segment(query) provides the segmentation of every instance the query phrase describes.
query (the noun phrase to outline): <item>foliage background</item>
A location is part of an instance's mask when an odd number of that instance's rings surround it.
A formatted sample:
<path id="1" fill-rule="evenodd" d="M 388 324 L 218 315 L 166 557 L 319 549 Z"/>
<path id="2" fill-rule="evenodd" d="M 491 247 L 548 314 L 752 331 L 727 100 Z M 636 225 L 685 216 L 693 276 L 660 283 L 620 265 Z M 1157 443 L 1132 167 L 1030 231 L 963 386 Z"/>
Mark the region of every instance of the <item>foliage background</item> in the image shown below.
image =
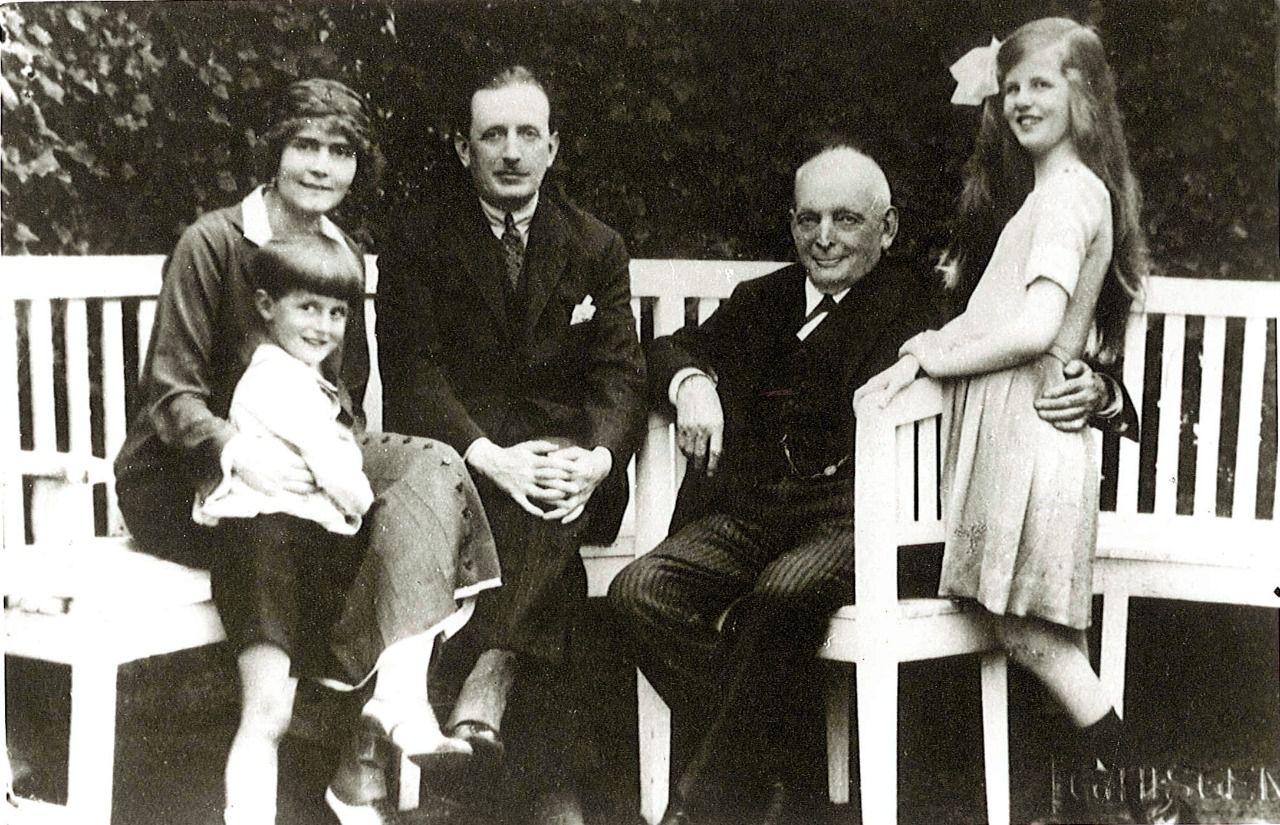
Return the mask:
<path id="1" fill-rule="evenodd" d="M 448 139 L 452 113 L 477 71 L 512 60 L 540 68 L 556 92 L 563 145 L 552 183 L 621 231 L 635 256 L 778 258 L 790 255 L 784 220 L 795 153 L 801 137 L 817 127 L 854 131 L 885 164 L 905 219 L 897 254 L 929 254 L 942 244 L 974 131 L 977 110 L 951 106 L 948 64 L 968 49 L 1044 13 L 1064 13 L 1098 25 L 1112 54 L 1158 266 L 1170 275 L 1276 278 L 1276 6 L 1266 0 L 863 0 L 586 0 L 385 2 L 336 2 L 26 3 L 0 6 L 3 115 L 3 252 L 8 253 L 166 253 L 186 224 L 202 211 L 235 201 L 254 181 L 252 157 L 267 101 L 286 81 L 317 74 L 339 77 L 365 93 L 375 109 L 389 163 L 382 196 L 346 204 L 341 219 L 376 251 L 385 219 L 425 190 L 454 183 L 460 173 Z"/>

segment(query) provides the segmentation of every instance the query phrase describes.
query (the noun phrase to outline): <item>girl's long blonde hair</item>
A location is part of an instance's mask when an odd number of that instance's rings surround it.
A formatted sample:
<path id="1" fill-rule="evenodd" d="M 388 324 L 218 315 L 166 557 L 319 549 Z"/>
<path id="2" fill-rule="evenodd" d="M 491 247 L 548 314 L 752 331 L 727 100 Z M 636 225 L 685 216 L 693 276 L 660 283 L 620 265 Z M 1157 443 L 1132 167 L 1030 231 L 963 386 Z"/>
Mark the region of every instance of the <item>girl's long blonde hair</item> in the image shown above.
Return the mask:
<path id="1" fill-rule="evenodd" d="M 1146 238 L 1140 223 L 1141 193 L 1132 172 L 1116 96 L 1116 83 L 1099 37 L 1093 29 L 1066 18 L 1042 18 L 1020 26 L 999 48 L 996 71 L 1002 87 L 1004 76 L 1030 52 L 1053 46 L 1062 46 L 1062 70 L 1069 83 L 1070 136 L 1080 158 L 1102 181 L 1110 192 L 1114 238 L 1113 255 L 1095 311 L 1100 357 L 1106 363 L 1122 352 L 1125 325 L 1131 302 L 1138 297 L 1149 266 Z M 990 259 L 1001 230 L 1023 202 L 1035 182 L 1031 158 L 1018 142 L 1004 118 L 1002 92 L 986 98 L 974 150 L 967 163 L 955 234 L 939 268 L 966 301 Z"/>

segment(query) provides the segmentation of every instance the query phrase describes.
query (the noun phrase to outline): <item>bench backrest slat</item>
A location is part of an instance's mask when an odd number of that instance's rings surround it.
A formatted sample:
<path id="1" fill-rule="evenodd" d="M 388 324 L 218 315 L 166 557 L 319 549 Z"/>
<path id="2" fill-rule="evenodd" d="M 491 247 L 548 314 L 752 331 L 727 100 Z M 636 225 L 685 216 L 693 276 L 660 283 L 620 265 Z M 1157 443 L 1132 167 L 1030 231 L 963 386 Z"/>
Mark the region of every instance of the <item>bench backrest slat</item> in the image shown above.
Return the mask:
<path id="1" fill-rule="evenodd" d="M 377 314 L 374 299 L 368 296 L 365 301 L 365 316 L 367 335 L 367 344 L 369 353 L 370 373 L 363 401 L 363 407 L 366 418 L 366 426 L 372 430 L 382 430 L 382 385 L 378 365 L 378 351 L 376 337 L 373 333 L 376 328 Z"/>
<path id="2" fill-rule="evenodd" d="M 66 375 L 68 417 L 68 445 L 71 452 L 86 454 L 92 452 L 90 394 L 88 321 L 86 302 L 82 299 L 66 301 L 64 314 L 65 334 L 64 364 Z"/>
<path id="3" fill-rule="evenodd" d="M 945 535 L 938 489 L 940 463 L 939 414 L 924 419 L 897 425 L 894 431 L 896 446 L 896 482 L 897 488 L 894 526 L 900 545 L 924 545 L 941 543 Z"/>
<path id="4" fill-rule="evenodd" d="M 1182 416 L 1182 380 L 1185 340 L 1185 315 L 1167 315 L 1165 319 L 1163 348 L 1161 354 L 1162 369 L 1160 383 L 1158 440 L 1155 467 L 1155 495 L 1154 512 L 1161 515 L 1173 515 L 1176 508 L 1180 427 Z"/>
<path id="5" fill-rule="evenodd" d="M 18 333 L 17 306 L 14 301 L 0 300 L 0 386 L 14 388 L 10 391 L 0 392 L 0 456 L 15 456 L 21 448 L 21 435 L 19 402 Z M 0 520 L 0 534 L 6 547 L 23 545 L 24 541 L 25 519 L 20 470 L 12 460 L 0 460 Z"/>
<path id="6" fill-rule="evenodd" d="M 1201 416 L 1195 430 L 1198 447 L 1195 473 L 1194 514 L 1208 516 L 1216 515 L 1216 506 L 1221 420 L 1220 416 Z M 1204 322 L 1203 354 L 1201 361 L 1201 407 L 1214 410 L 1222 409 L 1226 331 L 1226 318 L 1210 316 Z"/>
<path id="7" fill-rule="evenodd" d="M 1262 392 L 1266 337 L 1266 317 L 1253 316 L 1246 319 L 1245 323 L 1242 358 L 1239 431 L 1236 441 L 1235 484 L 1232 511 L 1251 519 L 1255 512 L 1258 488 L 1262 407 Z"/>
<path id="8" fill-rule="evenodd" d="M 53 347 L 53 330 L 50 301 L 46 300 L 35 300 L 30 303 L 27 315 L 28 334 L 27 339 L 27 356 L 30 374 L 32 433 L 33 447 L 38 450 L 56 450 L 56 432 Z"/>
<path id="9" fill-rule="evenodd" d="M 143 367 L 150 340 L 151 332 L 155 322 L 156 308 L 156 302 L 153 296 L 148 296 L 139 300 L 137 308 L 136 322 L 138 363 L 137 368 L 139 373 Z"/>
<path id="10" fill-rule="evenodd" d="M 1144 395 L 1146 350 L 1148 323 L 1146 313 L 1131 313 L 1126 331 L 1123 381 L 1135 403 L 1141 406 Z M 1118 447 L 1117 492 L 1116 508 L 1118 512 L 1136 512 L 1138 501 L 1138 483 L 1139 445 L 1128 439 L 1121 439 Z"/>
<path id="11" fill-rule="evenodd" d="M 100 348 L 102 360 L 103 447 L 105 456 L 115 456 L 124 442 L 127 427 L 126 410 L 123 309 L 120 299 L 105 299 L 102 303 L 102 318 Z M 107 531 L 109 535 L 119 535 L 125 530 L 118 509 L 114 487 L 106 484 L 107 508 Z"/>

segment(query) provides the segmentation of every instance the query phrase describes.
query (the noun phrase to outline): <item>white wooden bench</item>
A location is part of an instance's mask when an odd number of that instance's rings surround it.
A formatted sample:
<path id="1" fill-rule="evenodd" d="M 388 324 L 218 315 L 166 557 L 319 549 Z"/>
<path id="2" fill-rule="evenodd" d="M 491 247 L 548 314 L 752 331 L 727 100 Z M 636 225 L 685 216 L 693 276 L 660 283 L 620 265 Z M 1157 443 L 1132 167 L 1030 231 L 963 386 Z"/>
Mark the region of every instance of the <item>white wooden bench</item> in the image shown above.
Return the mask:
<path id="1" fill-rule="evenodd" d="M 83 825 L 110 822 L 118 668 L 129 661 L 218 642 L 224 634 L 211 598 L 208 574 L 133 551 L 114 498 L 111 461 L 125 438 L 127 389 L 137 380 L 126 367 L 126 352 L 145 353 L 153 321 L 163 259 L 159 256 L 79 257 L 6 257 L 0 285 L 0 384 L 17 390 L 0 398 L 0 480 L 3 551 L 0 567 L 6 601 L 4 628 L 6 654 L 69 665 L 72 682 L 66 807 L 25 801 L 31 814 Z M 687 279 L 731 284 L 774 268 L 779 264 L 666 261 L 635 261 L 632 265 L 636 317 L 651 300 L 661 307 L 660 335 L 682 324 Z M 591 596 L 602 596 L 616 572 L 664 536 L 674 490 L 656 487 L 651 494 L 636 493 L 614 545 L 583 548 Z M 364 402 L 369 428 L 379 428 L 382 408 L 374 330 L 377 261 L 370 256 L 367 309 L 373 371 Z M 417 788 L 411 763 L 402 765 L 401 806 L 413 807 Z M 642 481 L 660 475 L 646 470 L 642 457 L 638 474 Z M 668 322 L 667 308 L 682 308 Z"/>
<path id="2" fill-rule="evenodd" d="M 1101 677 L 1122 709 L 1129 598 L 1148 597 L 1280 608 L 1280 491 L 1277 487 L 1276 341 L 1280 283 L 1207 281 L 1159 277 L 1149 280 L 1144 302 L 1134 305 L 1127 334 L 1124 380 L 1139 407 L 1144 447 L 1125 439 L 1103 470 L 1117 480 L 1115 504 L 1102 514 L 1094 592 L 1103 598 Z M 856 666 L 862 822 L 879 824 L 897 821 L 897 687 L 899 663 L 967 653 L 980 653 L 988 823 L 1003 825 L 1010 820 L 1006 661 L 974 614 L 947 599 L 898 599 L 898 549 L 942 543 L 944 533 L 938 494 L 941 394 L 938 383 L 921 379 L 885 408 L 858 410 L 855 474 L 855 603 L 834 613 L 820 658 Z M 640 684 L 642 813 L 650 823 L 659 819 L 668 799 L 669 719 L 665 706 L 642 678 Z M 847 801 L 849 790 L 850 674 L 836 667 L 827 689 L 828 773 L 831 800 Z M 666 427 L 651 425 L 641 496 L 656 496 L 677 488 L 682 468 Z M 693 291 L 709 297 L 727 296 L 731 284 L 698 283 Z M 664 517 L 644 527 L 659 530 L 671 510 L 666 500 L 649 506 Z M 1194 386 L 1182 368 L 1186 359 L 1199 363 L 1200 379 Z M 1183 417 L 1194 424 L 1195 442 L 1180 437 Z M 1177 505 L 1179 488 L 1195 496 Z M 668 318 L 661 330 L 679 327 L 679 319 Z M 1153 503 L 1138 492 L 1154 485 Z M 1148 329 L 1164 333 L 1148 342 Z"/>
<path id="3" fill-rule="evenodd" d="M 1280 282 L 1205 281 L 1156 277 L 1149 282 L 1143 311 L 1132 314 L 1127 332 L 1124 381 L 1138 404 L 1145 395 L 1154 397 L 1154 411 L 1142 418 L 1143 446 L 1154 445 L 1154 458 L 1143 459 L 1138 443 L 1120 442 L 1116 507 L 1101 514 L 1094 592 L 1103 595 L 1101 674 L 1119 708 L 1123 705 L 1129 599 L 1136 597 L 1280 608 L 1280 501 L 1277 408 L 1277 327 L 1280 316 Z M 1153 487 L 1152 502 L 1138 492 Z"/>
<path id="4" fill-rule="evenodd" d="M 0 381 L 20 389 L 0 402 L 0 475 L 2 491 L 4 593 L 29 597 L 23 609 L 5 607 L 6 653 L 71 665 L 72 709 L 65 822 L 106 824 L 110 816 L 117 668 L 127 661 L 218 641 L 222 630 L 209 598 L 208 575 L 129 551 L 111 489 L 109 460 L 123 440 L 125 421 L 125 329 L 145 353 L 162 260 L 158 257 L 6 258 L 0 285 Z M 1127 598 L 1145 596 L 1276 606 L 1277 564 L 1274 345 L 1280 284 L 1154 280 L 1131 325 L 1125 381 L 1138 399 L 1152 379 L 1142 369 L 1148 319 L 1163 319 L 1159 412 L 1143 425 L 1159 431 L 1155 461 L 1141 464 L 1136 444 L 1121 446 L 1117 513 L 1104 515 L 1095 591 L 1104 594 L 1103 678 L 1119 698 L 1122 694 Z M 937 500 L 939 392 L 923 380 L 879 415 L 859 415 L 857 468 L 857 604 L 837 611 L 820 657 L 856 665 L 863 822 L 896 821 L 897 665 L 903 661 L 981 651 L 988 810 L 991 823 L 1008 822 L 1007 718 L 1004 658 L 966 612 L 943 600 L 897 600 L 897 548 L 942 540 Z M 667 421 L 654 415 L 635 472 L 636 492 L 619 541 L 609 548 L 584 548 L 592 595 L 601 595 L 617 570 L 664 538 L 682 468 Z M 633 261 L 633 300 L 659 336 L 683 325 L 690 303 L 701 321 L 740 280 L 772 270 L 777 264 L 675 261 Z M 669 764 L 669 714 L 644 679 L 640 679 L 641 811 L 653 823 L 666 805 Z M 849 676 L 836 670 L 827 702 L 831 798 L 844 802 L 849 792 Z M 1200 448 L 1195 463 L 1179 463 L 1183 355 L 1202 322 L 1204 343 L 1196 425 Z M 1243 378 L 1232 377 L 1222 365 L 1236 324 L 1243 323 Z M 375 369 L 365 404 L 371 428 L 381 420 L 381 392 Z M 1190 513 L 1177 515 L 1174 496 L 1191 471 L 1196 495 Z M 1138 480 L 1156 478 L 1154 507 L 1139 508 Z M 1218 451 L 1236 456 L 1232 478 L 1218 474 Z M 1249 502 L 1271 502 L 1261 519 Z M 1229 514 L 1216 509 L 1217 498 L 1234 503 Z M 55 359 L 54 329 L 65 344 Z M 99 343 L 91 364 L 90 335 Z M 1229 445 L 1223 432 L 1239 434 Z"/>

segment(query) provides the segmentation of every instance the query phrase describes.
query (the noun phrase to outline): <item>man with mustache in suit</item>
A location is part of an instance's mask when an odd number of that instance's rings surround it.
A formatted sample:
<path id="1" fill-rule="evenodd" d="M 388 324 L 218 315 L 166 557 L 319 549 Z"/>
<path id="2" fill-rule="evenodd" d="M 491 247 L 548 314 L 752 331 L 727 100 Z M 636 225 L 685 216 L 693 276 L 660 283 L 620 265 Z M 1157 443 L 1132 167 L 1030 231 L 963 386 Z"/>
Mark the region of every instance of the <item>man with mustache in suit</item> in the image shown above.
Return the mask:
<path id="1" fill-rule="evenodd" d="M 630 302 L 629 258 L 621 236 L 593 216 L 544 190 L 543 180 L 560 147 L 547 88 L 526 68 L 513 65 L 479 86 L 471 96 L 468 127 L 455 136 L 455 149 L 473 184 L 465 194 L 437 198 L 409 217 L 380 257 L 377 333 L 388 428 L 439 439 L 457 448 L 478 485 L 485 512 L 497 544 L 504 586 L 481 595 L 467 633 L 480 651 L 445 730 L 471 743 L 477 758 L 495 764 L 505 755 L 535 821 L 571 825 L 583 821 L 569 759 L 578 738 L 576 685 L 566 666 L 572 625 L 586 598 L 586 576 L 578 550 L 583 543 L 610 543 L 616 535 L 628 494 L 626 469 L 643 427 L 644 364 Z M 536 737 L 504 737 L 501 723 L 514 684 L 518 700 L 537 707 Z"/>

